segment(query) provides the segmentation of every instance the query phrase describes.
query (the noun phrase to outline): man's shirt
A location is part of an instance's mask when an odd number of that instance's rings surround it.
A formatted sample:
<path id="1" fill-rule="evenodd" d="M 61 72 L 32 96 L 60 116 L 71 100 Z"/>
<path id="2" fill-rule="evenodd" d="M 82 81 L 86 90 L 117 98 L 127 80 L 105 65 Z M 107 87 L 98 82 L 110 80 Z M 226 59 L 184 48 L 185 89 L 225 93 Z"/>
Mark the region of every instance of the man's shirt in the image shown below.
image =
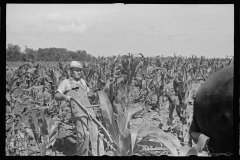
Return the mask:
<path id="1" fill-rule="evenodd" d="M 58 89 L 57 90 L 59 93 L 64 94 L 68 91 L 72 90 L 71 89 L 71 85 L 69 81 L 69 80 L 73 83 L 80 84 L 84 87 L 86 93 L 88 93 L 90 90 L 87 86 L 85 81 L 82 79 L 81 79 L 78 81 L 77 81 L 71 77 L 68 79 L 64 79 L 59 85 Z"/>

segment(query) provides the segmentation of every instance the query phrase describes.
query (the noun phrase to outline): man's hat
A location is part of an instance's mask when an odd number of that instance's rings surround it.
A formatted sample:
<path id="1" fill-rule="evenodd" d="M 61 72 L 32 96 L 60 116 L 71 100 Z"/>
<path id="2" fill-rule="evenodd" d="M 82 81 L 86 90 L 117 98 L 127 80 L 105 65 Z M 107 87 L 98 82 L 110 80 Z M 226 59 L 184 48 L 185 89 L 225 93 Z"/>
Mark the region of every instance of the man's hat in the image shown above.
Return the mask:
<path id="1" fill-rule="evenodd" d="M 74 67 L 82 69 L 82 66 L 80 62 L 76 61 L 71 61 L 70 66 L 70 68 Z"/>

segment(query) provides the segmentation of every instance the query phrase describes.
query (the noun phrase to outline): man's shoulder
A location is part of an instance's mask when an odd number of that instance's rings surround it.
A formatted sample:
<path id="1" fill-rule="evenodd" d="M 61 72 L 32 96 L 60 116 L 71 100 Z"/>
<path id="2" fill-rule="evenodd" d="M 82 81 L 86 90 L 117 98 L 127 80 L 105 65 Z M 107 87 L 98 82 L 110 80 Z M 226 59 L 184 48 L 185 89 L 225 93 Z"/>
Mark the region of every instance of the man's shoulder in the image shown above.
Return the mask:
<path id="1" fill-rule="evenodd" d="M 87 84 L 85 80 L 81 78 L 80 80 L 83 85 L 87 87 Z"/>
<path id="2" fill-rule="evenodd" d="M 61 81 L 58 87 L 57 91 L 58 91 L 63 94 L 65 91 L 70 89 L 71 88 L 70 83 L 68 79 L 65 79 Z"/>
<path id="3" fill-rule="evenodd" d="M 69 82 L 69 79 L 68 78 L 64 78 L 66 79 L 62 80 L 63 83 Z"/>
<path id="4" fill-rule="evenodd" d="M 84 83 L 86 83 L 86 81 L 85 80 L 81 78 L 80 81 Z"/>

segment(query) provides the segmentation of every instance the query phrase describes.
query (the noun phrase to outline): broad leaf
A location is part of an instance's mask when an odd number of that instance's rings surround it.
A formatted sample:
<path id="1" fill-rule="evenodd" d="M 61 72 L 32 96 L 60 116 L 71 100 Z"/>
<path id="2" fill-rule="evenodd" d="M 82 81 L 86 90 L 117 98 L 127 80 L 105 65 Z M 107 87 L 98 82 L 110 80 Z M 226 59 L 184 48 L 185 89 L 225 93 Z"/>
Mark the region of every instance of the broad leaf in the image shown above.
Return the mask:
<path id="1" fill-rule="evenodd" d="M 134 155 L 134 149 L 137 138 L 138 134 L 138 130 L 130 130 L 131 134 L 131 148 Z"/>
<path id="2" fill-rule="evenodd" d="M 50 134 L 49 133 L 48 125 L 46 121 L 45 112 L 43 109 L 41 112 L 41 119 L 38 120 L 38 121 L 40 128 L 41 134 L 46 135 Z"/>
<path id="3" fill-rule="evenodd" d="M 143 104 L 138 104 L 140 105 L 134 105 L 138 107 L 131 107 L 133 106 L 128 107 L 128 110 L 127 108 L 125 119 L 126 117 L 125 124 L 125 125 L 123 129 L 127 129 L 128 124 L 130 123 L 130 119 L 132 115 L 139 111 L 143 109 L 144 105 L 143 107 Z"/>
<path id="4" fill-rule="evenodd" d="M 166 133 L 160 129 L 155 127 L 151 127 L 148 129 L 140 129 L 138 132 L 137 138 L 135 139 L 139 139 L 141 137 L 148 137 L 146 140 L 150 138 L 156 138 L 162 143 L 170 150 L 173 155 L 178 155 L 177 148 L 181 146 L 181 145 L 179 141 L 175 136 L 170 133 Z M 161 146 L 160 144 L 149 142 L 150 144 L 155 146 L 157 147 Z M 141 143 L 141 140 L 140 142 L 136 142 L 138 143 L 134 145 L 136 146 L 136 145 Z M 144 138 L 142 139 L 143 141 L 144 139 Z"/>
<path id="5" fill-rule="evenodd" d="M 117 118 L 117 122 L 120 133 L 123 133 L 126 121 L 125 114 L 123 112 L 121 105 L 117 105 L 117 107 L 116 105 L 118 113 Z"/>
<path id="6" fill-rule="evenodd" d="M 103 118 L 106 125 L 107 130 L 109 131 L 116 145 L 118 145 L 119 141 L 118 137 L 119 133 L 119 129 L 117 125 L 114 120 L 113 113 L 113 111 L 111 103 L 110 103 L 108 98 L 106 94 L 106 93 L 102 92 L 104 91 L 99 91 L 98 94 L 101 105 L 100 108 L 101 109 Z"/>
<path id="7" fill-rule="evenodd" d="M 198 154 L 196 149 L 194 148 L 184 147 L 180 147 L 178 148 L 179 150 L 179 154 L 180 152 L 179 156 L 185 156 L 196 155 L 197 157 Z"/>
<path id="8" fill-rule="evenodd" d="M 162 134 L 155 134 L 157 133 L 153 134 L 150 136 L 155 137 L 156 137 L 158 141 L 159 140 L 162 144 L 163 143 L 164 146 L 169 149 L 171 153 L 175 156 L 179 155 L 178 154 L 178 152 L 176 144 L 168 137 Z"/>
<path id="9" fill-rule="evenodd" d="M 198 138 L 198 141 L 195 147 L 194 148 L 198 151 L 196 152 L 201 153 L 204 148 L 208 143 L 210 139 L 209 137 L 203 134 L 200 134 Z"/>
<path id="10" fill-rule="evenodd" d="M 124 156 L 131 155 L 132 152 L 131 147 L 132 149 L 131 144 L 132 146 L 131 141 L 131 133 L 129 129 L 127 129 L 123 131 L 120 135 L 119 140 L 120 156 Z"/>

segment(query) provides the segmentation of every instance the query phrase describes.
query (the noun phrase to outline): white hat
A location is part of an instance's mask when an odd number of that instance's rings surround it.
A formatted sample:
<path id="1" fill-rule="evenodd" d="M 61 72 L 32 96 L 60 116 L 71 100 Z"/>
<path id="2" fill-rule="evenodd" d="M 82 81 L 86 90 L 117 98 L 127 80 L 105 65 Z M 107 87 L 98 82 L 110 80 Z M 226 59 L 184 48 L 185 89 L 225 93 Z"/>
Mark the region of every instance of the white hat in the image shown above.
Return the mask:
<path id="1" fill-rule="evenodd" d="M 71 61 L 70 66 L 70 68 L 74 67 L 82 69 L 82 66 L 80 62 L 76 61 Z"/>

